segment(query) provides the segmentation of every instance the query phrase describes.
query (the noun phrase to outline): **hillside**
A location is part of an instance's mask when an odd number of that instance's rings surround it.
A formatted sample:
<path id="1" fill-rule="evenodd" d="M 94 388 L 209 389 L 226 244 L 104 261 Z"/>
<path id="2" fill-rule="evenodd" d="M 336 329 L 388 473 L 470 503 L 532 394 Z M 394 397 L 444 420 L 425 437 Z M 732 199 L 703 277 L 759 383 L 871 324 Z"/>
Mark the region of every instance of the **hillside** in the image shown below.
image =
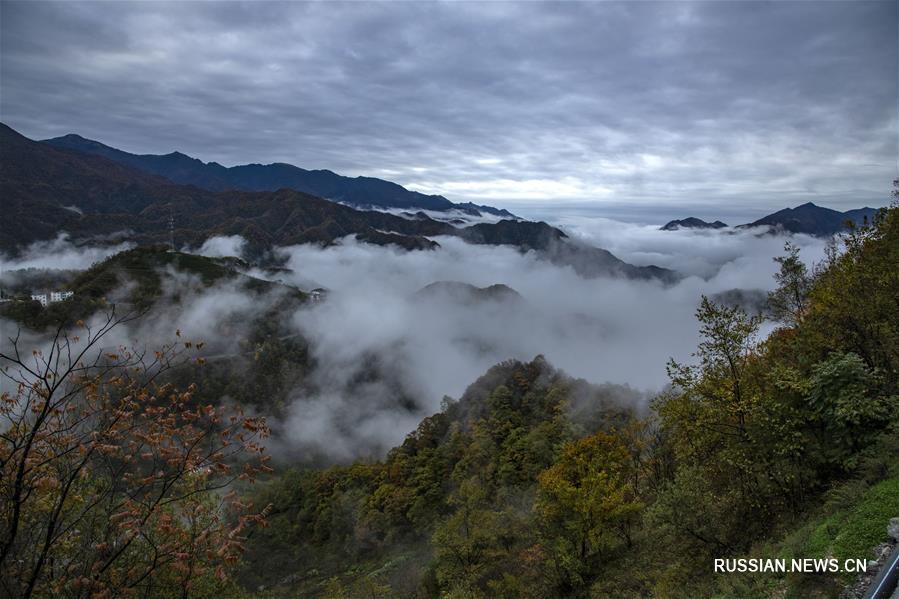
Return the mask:
<path id="1" fill-rule="evenodd" d="M 240 581 L 249 588 L 269 587 L 277 597 L 295 594 L 303 596 L 363 596 L 370 587 L 374 597 L 438 596 L 439 580 L 451 576 L 453 543 L 460 542 L 469 560 L 491 557 L 481 576 L 517 575 L 530 565 L 499 549 L 505 541 L 524 550 L 519 534 L 526 534 L 527 516 L 521 509 L 528 503 L 536 476 L 553 463 L 565 441 L 624 425 L 632 418 L 629 406 L 640 398 L 635 391 L 612 385 L 595 386 L 565 375 L 539 357 L 528 363 L 510 361 L 491 368 L 443 411 L 427 419 L 382 461 L 321 470 L 291 471 L 256 497 L 260 503 L 274 503 L 272 526 L 253 538 Z M 478 531 L 463 532 L 458 529 L 463 519 L 477 524 Z M 444 559 L 448 570 L 435 572 L 429 563 Z"/>
<path id="2" fill-rule="evenodd" d="M 168 218 L 176 220 L 176 245 L 197 245 L 214 235 L 241 235 L 248 240 L 251 252 L 260 253 L 272 246 L 305 243 L 330 243 L 340 237 L 356 233 L 369 243 L 399 245 L 407 249 L 431 248 L 435 245 L 420 235 L 446 233 L 452 226 L 432 221 L 413 221 L 378 212 L 363 212 L 296 191 L 284 190 L 273 193 L 232 192 L 215 193 L 192 186 L 173 185 L 170 181 L 111 161 L 103 157 L 63 150 L 29 140 L 4 125 L 0 131 L 0 186 L 11 225 L 0 230 L 0 251 L 11 252 L 34 241 L 55 237 L 63 229 L 79 240 L 100 239 L 126 230 L 133 241 L 143 244 L 168 242 Z"/>
<path id="3" fill-rule="evenodd" d="M 755 221 L 737 226 L 738 229 L 765 227 L 774 232 L 799 233 L 824 237 L 847 231 L 847 221 L 859 226 L 866 222 L 871 222 L 878 209 L 866 207 L 843 212 L 819 206 L 810 202 L 793 208 L 783 209 L 763 217 Z M 709 222 L 693 217 L 670 221 L 659 229 L 666 231 L 673 231 L 681 229 L 718 229 L 727 228 L 727 224 L 720 221 Z"/>
<path id="4" fill-rule="evenodd" d="M 61 151 L 34 143 L 0 122 L 0 191 L 3 199 L 4 225 L 0 230 L 0 251 L 11 252 L 20 246 L 39 240 L 54 238 L 60 230 L 68 228 L 80 218 L 79 211 L 106 214 L 122 211 L 139 212 L 153 201 L 147 190 L 167 184 L 166 180 L 112 162 L 98 157 Z"/>
<path id="5" fill-rule="evenodd" d="M 696 312 L 701 338 L 693 363 L 669 362 L 671 385 L 647 406 L 633 390 L 609 385 L 598 387 L 567 377 L 539 357 L 528 363 L 510 361 L 494 367 L 438 413 L 426 419 L 383 459 L 324 469 L 289 469 L 254 496 L 259 505 L 272 505 L 269 527 L 252 536 L 239 583 L 268 597 L 509 597 L 538 599 L 560 597 L 837 597 L 849 585 L 865 585 L 853 572 L 715 574 L 713 559 L 749 557 L 875 559 L 875 547 L 893 547 L 886 525 L 899 511 L 897 450 L 899 446 L 897 323 L 899 208 L 881 211 L 873 225 L 844 238 L 842 251 L 813 273 L 786 265 L 776 295 L 803 289 L 800 306 L 766 339 L 758 340 L 760 318 L 704 297 Z"/>
<path id="6" fill-rule="evenodd" d="M 22 293 L 18 300 L 0 304 L 0 315 L 36 330 L 72 323 L 79 319 L 84 319 L 96 312 L 109 310 L 114 304 L 120 314 L 131 311 L 142 312 L 153 308 L 164 293 L 164 274 L 193 277 L 203 288 L 226 282 L 234 283 L 239 290 L 260 297 L 267 295 L 281 298 L 282 307 L 302 305 L 308 299 L 305 293 L 295 288 L 245 275 L 246 264 L 235 258 L 214 258 L 169 251 L 163 246 L 147 246 L 120 252 L 80 273 L 65 273 L 65 282 L 60 289 L 74 292 L 74 296 L 64 301 L 49 304 L 45 309 Z M 13 277 L 16 273 L 4 273 L 4 277 Z M 53 270 L 46 277 L 52 278 Z"/>
<path id="7" fill-rule="evenodd" d="M 213 191 L 275 191 L 285 188 L 365 209 L 380 208 L 423 209 L 439 211 L 457 210 L 474 215 L 485 213 L 503 217 L 513 217 L 511 213 L 488 206 L 469 204 L 456 204 L 439 195 L 427 195 L 412 191 L 390 181 L 369 177 L 345 177 L 328 170 L 308 170 L 285 163 L 264 164 L 250 164 L 226 167 L 214 162 L 207 163 L 178 152 L 162 155 L 138 155 L 119 150 L 74 134 L 42 141 L 50 146 L 101 156 L 115 162 L 163 177 L 177 184 L 190 185 Z"/>

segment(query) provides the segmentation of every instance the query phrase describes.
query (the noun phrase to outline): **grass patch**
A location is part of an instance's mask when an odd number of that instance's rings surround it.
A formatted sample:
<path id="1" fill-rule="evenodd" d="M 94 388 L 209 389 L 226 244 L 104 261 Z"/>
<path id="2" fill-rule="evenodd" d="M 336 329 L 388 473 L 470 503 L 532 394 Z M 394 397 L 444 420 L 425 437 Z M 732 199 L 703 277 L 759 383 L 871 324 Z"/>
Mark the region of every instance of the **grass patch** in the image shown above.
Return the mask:
<path id="1" fill-rule="evenodd" d="M 891 518 L 899 516 L 899 474 L 871 486 L 853 507 L 834 513 L 813 526 L 805 548 L 808 555 L 816 557 L 831 555 L 839 559 L 867 557 L 873 559 L 872 548 L 888 539 L 886 527 Z"/>
<path id="2" fill-rule="evenodd" d="M 829 502 L 810 514 L 804 523 L 779 541 L 770 540 L 755 547 L 749 554 L 754 558 L 819 558 L 834 557 L 842 564 L 845 559 L 874 559 L 873 547 L 888 540 L 886 529 L 890 519 L 899 516 L 899 473 L 895 473 L 876 484 L 865 487 L 857 481 L 848 482 L 834 494 L 839 497 L 839 502 Z M 837 598 L 845 587 L 856 579 L 857 574 L 849 572 L 834 573 L 742 574 L 721 575 L 717 576 L 715 597 L 777 597 L 803 599 L 814 597 Z"/>

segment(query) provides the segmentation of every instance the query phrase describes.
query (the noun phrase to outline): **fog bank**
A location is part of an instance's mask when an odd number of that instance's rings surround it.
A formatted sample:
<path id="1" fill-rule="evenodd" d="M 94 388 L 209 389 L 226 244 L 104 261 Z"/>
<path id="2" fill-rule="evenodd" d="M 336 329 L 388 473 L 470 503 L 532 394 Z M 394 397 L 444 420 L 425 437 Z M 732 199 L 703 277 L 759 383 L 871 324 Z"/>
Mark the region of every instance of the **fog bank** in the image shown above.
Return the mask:
<path id="1" fill-rule="evenodd" d="M 381 454 L 415 428 L 422 417 L 438 411 L 443 396 L 459 397 L 465 388 L 496 363 L 509 359 L 530 360 L 540 353 L 556 367 L 591 382 L 627 385 L 648 397 L 668 383 L 664 367 L 668 359 L 689 360 L 699 340 L 694 313 L 700 297 L 734 289 L 770 289 L 785 238 L 748 231 L 660 231 L 655 227 L 595 218 L 562 217 L 557 222 L 570 236 L 609 250 L 629 263 L 662 265 L 688 275 L 675 285 L 611 278 L 583 279 L 569 267 L 560 267 L 510 247 L 471 246 L 454 237 L 438 237 L 439 250 L 413 252 L 361 243 L 349 238 L 327 249 L 311 245 L 281 248 L 288 270 L 272 276 L 301 289 L 327 288 L 326 300 L 280 315 L 280 327 L 308 339 L 313 368 L 302 386 L 291 391 L 285 413 L 274 423 L 278 436 L 275 444 L 294 453 L 308 451 L 340 460 Z M 245 333 L 241 328 L 273 305 L 276 297 L 253 297 L 232 282 L 205 288 L 197 278 L 166 270 L 163 299 L 150 315 L 116 332 L 109 342 L 128 344 L 137 339 L 146 346 L 170 342 L 175 329 L 181 329 L 183 338 L 206 340 L 210 352 L 225 352 Z M 65 264 L 82 268 L 112 250 L 75 248 L 63 238 L 28 250 L 15 266 Z M 437 281 L 463 282 L 480 288 L 503 283 L 518 293 L 483 297 L 452 292 L 453 286 L 431 288 L 425 295 L 417 292 Z M 244 242 L 239 236 L 209 239 L 197 253 L 213 256 L 239 254 Z M 792 236 L 808 263 L 822 258 L 825 241 L 805 236 Z"/>

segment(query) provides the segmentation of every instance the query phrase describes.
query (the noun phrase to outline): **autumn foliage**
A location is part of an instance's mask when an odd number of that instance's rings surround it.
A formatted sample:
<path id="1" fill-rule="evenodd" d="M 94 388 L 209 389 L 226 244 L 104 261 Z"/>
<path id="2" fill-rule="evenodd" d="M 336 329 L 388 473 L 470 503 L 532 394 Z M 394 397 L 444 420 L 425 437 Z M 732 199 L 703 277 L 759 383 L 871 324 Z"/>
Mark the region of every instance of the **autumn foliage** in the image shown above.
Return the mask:
<path id="1" fill-rule="evenodd" d="M 12 352 L 1 355 L 4 380 L 0 423 L 0 587 L 4 596 L 20 597 L 203 596 L 227 583 L 229 571 L 238 560 L 249 526 L 264 525 L 266 512 L 242 502 L 237 490 L 267 469 L 261 441 L 269 434 L 263 419 L 225 412 L 225 408 L 202 405 L 193 399 L 197 388 L 176 389 L 165 382 L 167 373 L 188 361 L 195 345 L 179 341 L 153 353 L 101 348 L 104 341 L 123 319 L 111 315 L 97 327 L 84 326 L 81 337 L 60 330 L 47 348 L 22 355 L 18 338 L 12 340 Z"/>

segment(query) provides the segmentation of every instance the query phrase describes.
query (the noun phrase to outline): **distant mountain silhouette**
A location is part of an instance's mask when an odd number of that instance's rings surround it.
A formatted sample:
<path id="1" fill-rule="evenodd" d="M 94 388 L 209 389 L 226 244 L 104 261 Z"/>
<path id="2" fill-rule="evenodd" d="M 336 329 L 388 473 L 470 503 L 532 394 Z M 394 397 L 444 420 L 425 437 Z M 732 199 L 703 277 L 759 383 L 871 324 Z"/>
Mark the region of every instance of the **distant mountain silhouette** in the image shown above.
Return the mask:
<path id="1" fill-rule="evenodd" d="M 714 229 L 727 228 L 727 224 L 717 220 L 711 223 L 705 221 L 694 217 L 690 217 L 680 220 L 673 220 L 664 225 L 660 230 L 671 231 L 683 228 L 698 229 Z"/>
<path id="2" fill-rule="evenodd" d="M 119 233 L 141 246 L 169 243 L 169 220 L 174 219 L 175 245 L 197 247 L 212 236 L 239 235 L 246 239 L 249 258 L 260 259 L 274 247 L 310 243 L 329 245 L 348 235 L 367 243 L 398 246 L 408 250 L 427 249 L 439 247 L 430 237 L 455 236 L 473 244 L 510 245 L 522 252 L 535 251 L 539 258 L 572 267 L 583 276 L 622 276 L 670 281 L 678 278 L 675 272 L 653 266 L 638 267 L 623 262 L 605 250 L 571 242 L 563 232 L 545 223 L 509 219 L 463 227 L 432 219 L 423 213 L 407 218 L 383 212 L 359 210 L 287 188 L 272 192 L 230 191 L 215 192 L 191 185 L 177 185 L 168 180 L 96 155 L 32 141 L 0 123 L 0 195 L 3 199 L 4 223 L 0 230 L 0 252 L 15 253 L 33 242 L 51 239 L 66 231 L 76 243 L 97 243 Z"/>
<path id="3" fill-rule="evenodd" d="M 762 227 L 766 226 L 778 231 L 786 231 L 792 233 L 802 233 L 817 236 L 830 236 L 845 230 L 847 220 L 859 225 L 866 219 L 870 222 L 877 213 L 877 209 L 867 207 L 843 212 L 818 206 L 810 202 L 793 208 L 788 208 L 781 210 L 750 223 L 738 226 L 739 228 Z"/>
<path id="4" fill-rule="evenodd" d="M 477 217 L 484 213 L 510 218 L 514 216 L 508 211 L 470 203 L 456 204 L 440 195 L 427 195 L 406 189 L 396 183 L 371 177 L 345 177 L 328 170 L 307 170 L 286 163 L 263 164 L 249 164 L 231 167 L 225 167 L 215 162 L 205 163 L 200 160 L 178 152 L 162 155 L 142 155 L 132 154 L 74 134 L 42 141 L 50 146 L 101 156 L 115 162 L 166 178 L 175 183 L 195 186 L 212 191 L 275 191 L 286 188 L 362 208 L 383 208 L 424 209 L 438 211 L 458 210 Z"/>
<path id="5" fill-rule="evenodd" d="M 6 219 L 0 230 L 0 250 L 12 252 L 35 241 L 53 238 L 61 231 L 69 232 L 75 239 L 87 240 L 129 230 L 129 238 L 140 244 L 167 243 L 169 217 L 175 218 L 177 244 L 196 246 L 214 235 L 241 235 L 248 240 L 251 251 L 261 252 L 274 245 L 288 245 L 312 242 L 326 244 L 352 233 L 364 241 L 379 244 L 395 244 L 408 249 L 436 247 L 435 243 L 422 236 L 445 234 L 453 226 L 431 220 L 410 220 L 380 212 L 363 212 L 300 192 L 286 189 L 271 193 L 233 191 L 216 193 L 193 186 L 176 185 L 166 179 L 115 162 L 100 156 L 65 150 L 30 140 L 4 125 L 0 125 L 0 182 Z"/>
<path id="6" fill-rule="evenodd" d="M 756 289 L 732 288 L 727 290 L 715 293 L 710 296 L 715 302 L 726 305 L 730 307 L 737 307 L 741 308 L 750 314 L 765 314 L 767 310 L 768 292 L 762 289 Z"/>
<path id="7" fill-rule="evenodd" d="M 517 291 L 504 284 L 496 284 L 485 287 L 477 287 L 468 283 L 453 281 L 437 281 L 422 288 L 415 293 L 416 299 L 431 299 L 437 297 L 447 297 L 464 304 L 473 304 L 485 302 L 521 301 L 522 297 Z"/>
<path id="8" fill-rule="evenodd" d="M 482 223 L 470 226 L 462 230 L 460 236 L 470 243 L 488 245 L 513 245 L 524 251 L 531 250 L 547 250 L 560 241 L 567 239 L 565 233 L 543 222 L 503 220 L 496 223 Z"/>

